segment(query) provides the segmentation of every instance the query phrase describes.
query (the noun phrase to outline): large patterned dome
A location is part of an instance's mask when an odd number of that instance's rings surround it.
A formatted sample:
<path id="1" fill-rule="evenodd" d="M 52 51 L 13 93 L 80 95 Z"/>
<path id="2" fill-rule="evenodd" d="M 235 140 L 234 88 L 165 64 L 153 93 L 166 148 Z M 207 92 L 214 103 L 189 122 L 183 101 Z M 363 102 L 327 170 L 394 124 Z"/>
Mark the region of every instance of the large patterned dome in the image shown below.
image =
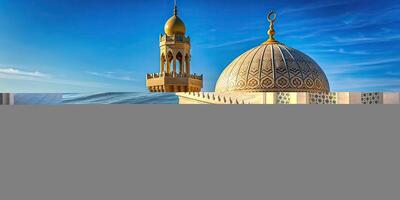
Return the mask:
<path id="1" fill-rule="evenodd" d="M 273 27 L 276 17 L 275 13 L 271 12 L 268 17 L 271 23 L 269 33 L 270 37 L 268 41 L 256 47 L 249 50 L 235 59 L 232 63 L 227 66 L 220 76 L 215 89 L 216 92 L 232 92 L 236 91 L 245 92 L 330 92 L 329 82 L 324 72 L 314 60 L 305 54 L 295 49 L 288 47 L 274 39 L 275 32 Z"/>

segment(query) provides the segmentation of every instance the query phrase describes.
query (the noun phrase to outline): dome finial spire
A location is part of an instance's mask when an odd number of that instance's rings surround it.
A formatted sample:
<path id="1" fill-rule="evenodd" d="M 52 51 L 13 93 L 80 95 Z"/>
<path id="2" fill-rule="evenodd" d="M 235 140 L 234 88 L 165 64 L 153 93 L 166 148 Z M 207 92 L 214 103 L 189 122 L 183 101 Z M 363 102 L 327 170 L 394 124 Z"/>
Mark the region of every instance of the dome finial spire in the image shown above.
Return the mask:
<path id="1" fill-rule="evenodd" d="M 173 16 L 169 18 L 164 27 L 164 29 L 165 33 L 169 36 L 171 36 L 175 34 L 185 35 L 186 31 L 186 28 L 184 22 L 179 18 L 178 13 L 177 4 L 177 0 L 174 0 L 174 14 Z"/>
<path id="2" fill-rule="evenodd" d="M 174 14 L 176 17 L 178 13 L 177 4 L 177 0 L 174 0 Z"/>
<path id="3" fill-rule="evenodd" d="M 276 44 L 280 43 L 274 38 L 275 33 L 274 26 L 275 20 L 276 22 L 277 15 L 274 11 L 270 11 L 267 18 L 270 24 L 268 32 L 267 32 L 269 36 L 269 39 L 264 43 L 267 44 Z"/>

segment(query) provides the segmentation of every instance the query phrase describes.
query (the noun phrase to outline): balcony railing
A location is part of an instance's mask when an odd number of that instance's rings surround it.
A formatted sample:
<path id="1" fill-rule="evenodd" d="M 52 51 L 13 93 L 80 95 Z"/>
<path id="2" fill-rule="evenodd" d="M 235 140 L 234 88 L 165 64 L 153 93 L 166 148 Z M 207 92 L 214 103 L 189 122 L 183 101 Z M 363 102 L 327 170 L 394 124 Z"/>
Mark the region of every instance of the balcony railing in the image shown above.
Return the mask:
<path id="1" fill-rule="evenodd" d="M 164 77 L 181 78 L 191 78 L 201 80 L 203 80 L 203 75 L 197 75 L 196 73 L 192 74 L 187 74 L 171 73 L 153 73 L 151 74 L 147 74 L 147 79 L 159 78 Z"/>
<path id="2" fill-rule="evenodd" d="M 186 42 L 190 43 L 190 37 L 186 37 L 182 35 L 174 35 L 170 36 L 164 35 L 160 35 L 160 42 L 171 41 L 171 42 L 175 41 L 180 42 Z"/>

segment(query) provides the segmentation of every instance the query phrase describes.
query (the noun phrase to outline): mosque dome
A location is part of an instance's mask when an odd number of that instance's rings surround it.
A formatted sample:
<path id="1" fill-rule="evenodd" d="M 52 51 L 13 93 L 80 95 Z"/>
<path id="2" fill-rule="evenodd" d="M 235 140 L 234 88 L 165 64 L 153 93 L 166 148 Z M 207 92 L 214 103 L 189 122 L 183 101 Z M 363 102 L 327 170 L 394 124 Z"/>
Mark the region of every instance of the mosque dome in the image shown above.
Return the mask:
<path id="1" fill-rule="evenodd" d="M 303 92 L 330 92 L 329 83 L 325 74 L 319 65 L 311 58 L 302 52 L 287 46 L 279 42 L 274 39 L 274 23 L 276 19 L 276 14 L 272 12 L 267 16 L 270 23 L 269 39 L 262 44 L 249 50 L 235 59 L 233 62 L 226 67 L 220 76 L 215 88 L 216 92 Z"/>
<path id="2" fill-rule="evenodd" d="M 183 21 L 178 17 L 177 12 L 177 8 L 175 5 L 174 14 L 171 18 L 169 18 L 164 27 L 164 29 L 165 33 L 169 36 L 176 34 L 180 34 L 185 35 L 186 31 L 186 27 Z"/>

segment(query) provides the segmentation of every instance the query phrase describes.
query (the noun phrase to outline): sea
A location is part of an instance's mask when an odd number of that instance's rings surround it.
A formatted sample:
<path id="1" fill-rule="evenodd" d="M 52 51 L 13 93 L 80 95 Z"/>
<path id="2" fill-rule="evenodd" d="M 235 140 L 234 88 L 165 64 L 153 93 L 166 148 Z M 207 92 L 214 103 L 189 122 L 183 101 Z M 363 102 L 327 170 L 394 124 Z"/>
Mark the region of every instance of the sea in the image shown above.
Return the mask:
<path id="1" fill-rule="evenodd" d="M 23 93 L 14 94 L 14 101 L 16 105 L 52 105 L 73 104 L 77 105 L 96 104 L 178 104 L 178 97 L 173 93 L 158 93 L 136 92 L 125 93 L 121 92 L 111 92 L 107 93 L 34 93 Z"/>
<path id="2" fill-rule="evenodd" d="M 114 93 L 107 93 L 85 94 L 63 94 L 62 99 L 62 104 L 178 104 L 178 97 L 173 93 L 149 93 L 143 92 L 121 93 L 116 92 Z"/>

